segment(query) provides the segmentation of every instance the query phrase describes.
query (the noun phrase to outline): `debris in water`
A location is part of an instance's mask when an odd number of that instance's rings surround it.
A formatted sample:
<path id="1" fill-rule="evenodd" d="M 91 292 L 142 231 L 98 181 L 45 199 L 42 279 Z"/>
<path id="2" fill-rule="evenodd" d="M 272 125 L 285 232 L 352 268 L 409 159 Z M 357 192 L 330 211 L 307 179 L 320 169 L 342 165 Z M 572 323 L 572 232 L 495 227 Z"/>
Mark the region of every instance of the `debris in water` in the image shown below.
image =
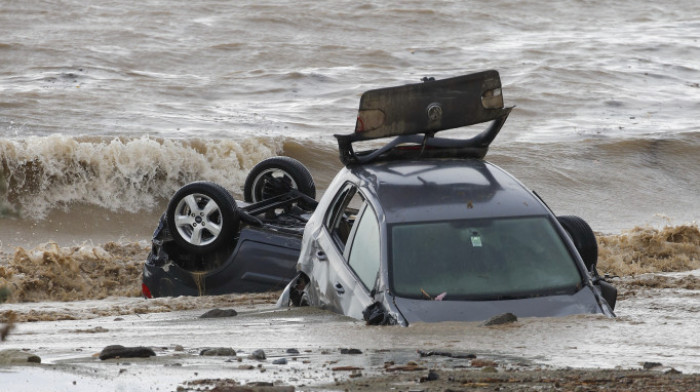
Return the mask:
<path id="1" fill-rule="evenodd" d="M 141 346 L 137 347 L 126 347 L 119 345 L 111 345 L 104 348 L 99 355 L 99 358 L 102 360 L 117 358 L 147 358 L 152 356 L 156 356 L 155 352 L 150 348 Z"/>
<path id="2" fill-rule="evenodd" d="M 647 370 L 664 366 L 660 363 L 658 362 L 644 362 L 642 365 L 645 370 Z"/>
<path id="3" fill-rule="evenodd" d="M 201 350 L 200 353 L 201 356 L 236 356 L 236 352 L 232 348 L 224 347 L 220 347 L 218 348 L 209 348 Z"/>
<path id="4" fill-rule="evenodd" d="M 485 326 L 491 326 L 512 323 L 517 321 L 517 317 L 512 313 L 506 313 L 499 315 L 495 316 L 486 321 L 481 325 Z"/>
<path id="5" fill-rule="evenodd" d="M 418 352 L 421 357 L 437 356 L 441 356 L 458 359 L 475 359 L 476 355 L 472 353 L 461 353 L 459 352 L 455 353 L 444 351 L 427 351 L 419 350 Z"/>
<path id="6" fill-rule="evenodd" d="M 217 308 L 209 311 L 201 315 L 199 318 L 217 318 L 232 317 L 237 315 L 237 312 L 233 309 L 221 309 Z"/>

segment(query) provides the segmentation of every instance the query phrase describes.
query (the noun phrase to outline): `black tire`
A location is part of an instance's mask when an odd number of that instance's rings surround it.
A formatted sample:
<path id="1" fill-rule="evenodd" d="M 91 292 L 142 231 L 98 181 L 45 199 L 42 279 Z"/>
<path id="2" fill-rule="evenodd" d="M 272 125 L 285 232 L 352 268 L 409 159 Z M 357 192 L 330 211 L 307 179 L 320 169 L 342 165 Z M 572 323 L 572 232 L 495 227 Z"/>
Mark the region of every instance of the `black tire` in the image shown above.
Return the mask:
<path id="1" fill-rule="evenodd" d="M 234 240 L 234 236 L 239 227 L 240 222 L 236 202 L 229 192 L 217 184 L 206 182 L 197 182 L 186 185 L 177 191 L 170 201 L 166 213 L 166 220 L 168 228 L 176 244 L 184 250 L 197 254 L 209 253 Z"/>
<path id="2" fill-rule="evenodd" d="M 594 272 L 598 257 L 598 247 L 595 234 L 586 221 L 579 217 L 575 216 L 560 216 L 556 218 L 569 235 L 570 236 L 584 263 L 588 271 Z"/>
<path id="3" fill-rule="evenodd" d="M 302 193 L 312 198 L 316 198 L 316 191 L 313 179 L 307 168 L 301 162 L 289 157 L 279 156 L 266 159 L 258 163 L 247 176 L 244 188 L 244 201 L 254 203 L 287 193 L 292 189 L 296 189 Z"/>

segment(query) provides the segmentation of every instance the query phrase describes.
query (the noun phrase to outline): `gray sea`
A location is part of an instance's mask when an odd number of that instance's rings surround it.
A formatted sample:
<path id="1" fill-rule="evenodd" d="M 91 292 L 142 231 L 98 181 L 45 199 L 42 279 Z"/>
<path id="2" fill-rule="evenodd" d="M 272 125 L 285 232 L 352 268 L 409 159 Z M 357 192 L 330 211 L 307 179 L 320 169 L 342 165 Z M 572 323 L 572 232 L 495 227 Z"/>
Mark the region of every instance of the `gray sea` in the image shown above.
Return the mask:
<path id="1" fill-rule="evenodd" d="M 601 1 L 366 1 L 203 1 L 147 0 L 143 1 L 7 0 L 0 3 L 0 141 L 2 225 L 15 227 L 11 242 L 30 243 L 50 240 L 36 222 L 72 227 L 74 237 L 94 237 L 101 232 L 138 237 L 148 234 L 165 201 L 184 183 L 194 180 L 215 180 L 239 194 L 246 172 L 260 159 L 277 154 L 293 155 L 310 167 L 321 191 L 339 167 L 333 134 L 353 132 L 360 93 L 369 89 L 417 82 L 424 76 L 442 78 L 488 69 L 500 71 L 506 104 L 517 106 L 487 156 L 537 191 L 557 213 L 582 215 L 597 231 L 614 232 L 640 225 L 683 224 L 700 219 L 700 2 L 681 0 L 664 3 L 643 0 Z M 128 219 L 122 228 L 106 223 Z"/>

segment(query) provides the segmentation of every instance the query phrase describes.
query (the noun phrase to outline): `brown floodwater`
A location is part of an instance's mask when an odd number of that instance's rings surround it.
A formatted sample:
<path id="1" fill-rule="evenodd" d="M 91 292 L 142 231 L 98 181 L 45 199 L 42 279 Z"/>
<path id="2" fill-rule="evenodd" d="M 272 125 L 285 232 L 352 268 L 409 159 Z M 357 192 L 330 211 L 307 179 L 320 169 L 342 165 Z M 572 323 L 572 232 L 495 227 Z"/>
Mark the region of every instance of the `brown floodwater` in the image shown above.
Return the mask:
<path id="1" fill-rule="evenodd" d="M 366 376 L 382 373 L 385 362 L 403 365 L 414 361 L 425 368 L 450 369 L 469 368 L 469 359 L 438 357 L 421 358 L 417 350 L 475 354 L 480 359 L 496 362 L 497 369 L 576 368 L 605 368 L 640 369 L 644 362 L 659 362 L 663 372 L 672 368 L 685 373 L 700 373 L 700 343 L 696 328 L 700 320 L 700 269 L 692 272 L 647 275 L 622 279 L 623 297 L 618 301 L 616 318 L 586 315 L 557 318 L 527 318 L 506 326 L 486 327 L 478 323 L 419 323 L 406 327 L 369 327 L 362 322 L 315 308 L 278 309 L 272 305 L 275 296 L 271 294 L 168 298 L 153 300 L 131 297 L 114 297 L 98 300 L 5 304 L 4 316 L 11 312 L 19 319 L 46 320 L 31 322 L 17 322 L 1 348 L 26 350 L 41 357 L 42 365 L 2 367 L 3 382 L 17 390 L 30 390 L 51 380 L 58 390 L 90 390 L 97 385 L 108 385 L 116 390 L 143 391 L 170 390 L 195 380 L 229 378 L 241 383 L 264 381 L 297 386 L 331 383 L 337 379 L 347 379 L 352 373 L 332 370 L 357 367 Z M 100 361 L 95 355 L 111 344 L 154 347 L 156 358 Z M 201 319 L 200 315 L 212 308 L 234 308 L 239 313 L 235 318 Z M 202 357 L 200 350 L 211 347 L 231 347 L 238 353 L 236 357 Z M 247 357 L 256 349 L 263 349 L 268 357 L 264 362 Z M 663 289 L 635 282 L 641 280 L 652 281 L 661 277 Z M 357 348 L 363 355 L 341 355 L 340 348 Z M 272 361 L 286 357 L 288 364 L 276 365 Z M 296 348 L 300 354 L 287 354 L 289 348 Z"/>
<path id="2" fill-rule="evenodd" d="M 427 359 L 417 356 L 417 350 L 468 352 L 497 363 L 500 368 L 640 368 L 643 362 L 659 362 L 664 370 L 674 369 L 687 373 L 700 373 L 700 273 L 700 236 L 696 225 L 656 229 L 639 227 L 618 235 L 599 235 L 601 271 L 618 277 L 610 278 L 620 291 L 615 318 L 585 315 L 556 318 L 528 318 L 502 327 L 485 327 L 478 323 L 458 323 L 414 324 L 409 327 L 368 327 L 362 322 L 314 308 L 277 309 L 273 306 L 279 293 L 145 299 L 139 296 L 140 269 L 148 249 L 147 243 L 108 243 L 98 246 L 61 247 L 52 243 L 29 249 L 19 248 L 2 256 L 0 285 L 9 288 L 12 293 L 0 309 L 0 322 L 13 325 L 1 349 L 18 348 L 41 356 L 43 365 L 3 368 L 2 377 L 22 391 L 54 379 L 58 390 L 69 390 L 75 382 L 79 391 L 106 383 L 118 390 L 170 390 L 197 379 L 231 377 L 241 382 L 276 380 L 291 385 L 318 385 L 351 376 L 331 368 L 361 368 L 365 376 L 381 372 L 383 362 L 406 363 L 417 360 L 429 367 L 452 368 L 469 365 L 462 359 L 439 357 Z M 158 357 L 147 360 L 101 361 L 94 355 L 110 344 L 154 347 Z M 234 358 L 204 358 L 197 354 L 206 347 L 232 347 L 240 354 Z M 200 315 L 212 308 L 235 309 L 240 313 L 234 318 L 200 319 Z M 255 349 L 264 349 L 269 359 L 261 363 L 246 358 Z M 364 351 L 360 356 L 339 355 L 339 348 L 354 347 Z M 273 365 L 273 359 L 288 358 L 288 365 Z M 293 356 L 285 351 L 294 347 L 301 353 Z"/>
<path id="3" fill-rule="evenodd" d="M 0 248 L 0 283 L 0 287 L 6 286 L 10 291 L 9 302 L 70 301 L 100 299 L 112 296 L 139 296 L 142 267 L 151 245 L 147 241 L 133 242 L 108 242 L 101 245 L 91 245 L 61 246 L 54 242 L 47 243 L 28 249 L 19 246 L 12 251 Z M 700 268 L 700 231 L 697 225 L 658 228 L 640 227 L 614 235 L 599 235 L 599 273 L 624 277 L 648 273 L 692 271 Z"/>

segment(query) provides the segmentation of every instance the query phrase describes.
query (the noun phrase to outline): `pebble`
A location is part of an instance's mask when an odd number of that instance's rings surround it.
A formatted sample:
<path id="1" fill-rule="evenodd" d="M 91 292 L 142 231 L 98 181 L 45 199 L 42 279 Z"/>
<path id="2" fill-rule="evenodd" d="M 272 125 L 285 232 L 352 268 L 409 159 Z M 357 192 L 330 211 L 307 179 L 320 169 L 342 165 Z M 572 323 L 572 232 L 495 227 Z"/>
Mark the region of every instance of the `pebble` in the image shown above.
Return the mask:
<path id="1" fill-rule="evenodd" d="M 99 357 L 102 360 L 110 359 L 115 358 L 145 358 L 153 356 L 156 356 L 155 352 L 150 348 L 141 346 L 135 347 L 126 347 L 119 345 L 111 345 L 106 347 L 100 352 Z"/>
<path id="2" fill-rule="evenodd" d="M 516 316 L 512 313 L 503 313 L 505 314 L 498 315 L 491 318 L 483 323 L 482 325 L 487 326 L 499 325 L 516 322 L 517 320 L 517 316 Z"/>
<path id="3" fill-rule="evenodd" d="M 199 318 L 215 318 L 232 317 L 237 315 L 237 312 L 233 309 L 220 309 L 216 308 L 209 311 L 201 315 Z"/>
<path id="4" fill-rule="evenodd" d="M 654 368 L 663 366 L 661 363 L 657 362 L 644 362 L 642 365 L 645 370 L 653 369 Z"/>
<path id="5" fill-rule="evenodd" d="M 236 351 L 231 348 L 224 347 L 220 347 L 218 348 L 209 348 L 201 350 L 200 353 L 201 356 L 236 356 Z"/>
<path id="6" fill-rule="evenodd" d="M 428 375 L 425 377 L 421 377 L 419 381 L 422 383 L 425 382 L 435 381 L 439 379 L 439 377 L 438 373 L 434 370 L 429 370 Z"/>
<path id="7" fill-rule="evenodd" d="M 252 352 L 249 357 L 252 359 L 261 360 L 265 360 L 266 358 L 265 352 L 261 349 L 259 349 Z"/>

